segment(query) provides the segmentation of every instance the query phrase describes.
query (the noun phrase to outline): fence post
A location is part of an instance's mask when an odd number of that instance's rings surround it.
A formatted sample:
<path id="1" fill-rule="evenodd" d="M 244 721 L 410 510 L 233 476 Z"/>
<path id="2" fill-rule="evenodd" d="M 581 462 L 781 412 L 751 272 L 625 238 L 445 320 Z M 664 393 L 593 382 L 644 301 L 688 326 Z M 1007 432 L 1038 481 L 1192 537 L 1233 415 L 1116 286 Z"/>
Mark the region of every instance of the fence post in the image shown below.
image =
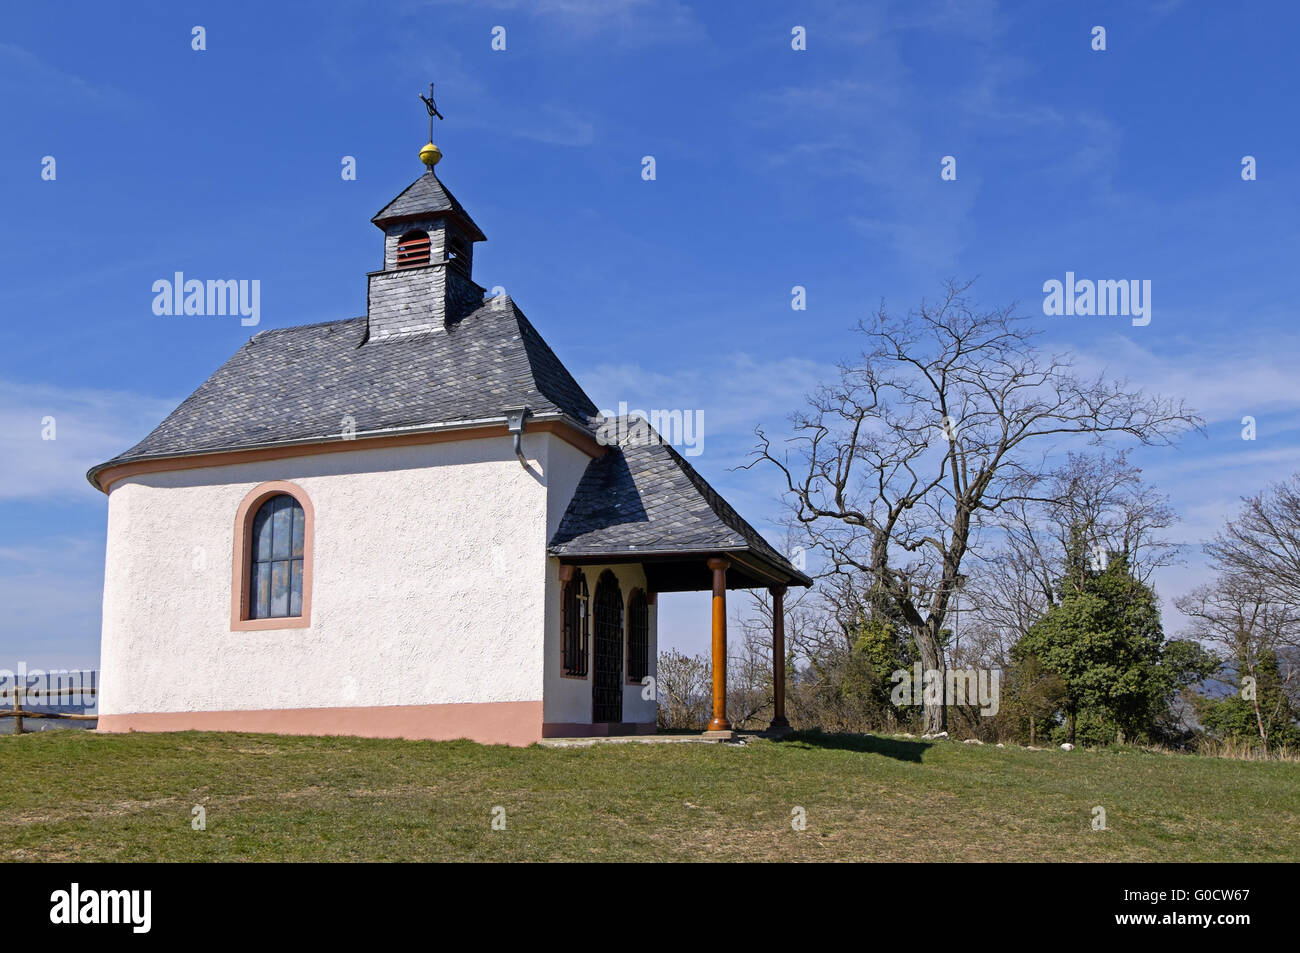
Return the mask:
<path id="1" fill-rule="evenodd" d="M 14 734 L 20 734 L 24 732 L 22 712 L 22 707 L 16 678 L 13 691 L 14 719 Z"/>

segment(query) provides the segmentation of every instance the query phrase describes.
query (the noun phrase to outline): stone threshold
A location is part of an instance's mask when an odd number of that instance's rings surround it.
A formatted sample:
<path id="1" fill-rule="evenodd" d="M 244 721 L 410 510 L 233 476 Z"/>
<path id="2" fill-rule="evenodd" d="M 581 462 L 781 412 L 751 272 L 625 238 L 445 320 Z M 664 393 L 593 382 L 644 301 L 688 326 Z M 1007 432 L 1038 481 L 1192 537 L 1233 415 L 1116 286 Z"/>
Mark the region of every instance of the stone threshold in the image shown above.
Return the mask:
<path id="1" fill-rule="evenodd" d="M 556 748 L 579 747 L 587 747 L 599 744 L 663 744 L 682 743 L 744 745 L 757 738 L 774 738 L 768 731 L 735 731 L 718 734 L 714 736 L 709 733 L 665 735 L 627 735 L 557 738 L 544 738 L 536 743 L 542 746 Z"/>

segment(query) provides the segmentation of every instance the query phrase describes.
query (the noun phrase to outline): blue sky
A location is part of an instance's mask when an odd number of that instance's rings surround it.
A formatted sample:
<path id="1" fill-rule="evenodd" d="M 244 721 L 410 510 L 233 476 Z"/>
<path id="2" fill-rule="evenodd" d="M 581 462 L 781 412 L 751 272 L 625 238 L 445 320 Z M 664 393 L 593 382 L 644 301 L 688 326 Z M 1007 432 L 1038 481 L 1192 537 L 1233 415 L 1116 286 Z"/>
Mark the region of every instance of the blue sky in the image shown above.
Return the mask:
<path id="1" fill-rule="evenodd" d="M 198 3 L 135 3 L 130 20 L 100 3 L 6 5 L 0 16 L 0 279 L 0 667 L 97 664 L 106 503 L 82 473 L 137 441 L 250 335 L 237 318 L 155 317 L 151 284 L 174 273 L 261 280 L 261 329 L 357 316 L 365 312 L 365 273 L 379 266 L 382 238 L 368 218 L 419 174 L 426 119 L 416 93 L 438 82 L 440 174 L 489 236 L 474 256 L 477 281 L 506 287 L 599 405 L 703 409 L 707 435 L 697 467 L 755 523 L 768 529 L 780 510 L 771 474 L 740 470 L 756 423 L 776 429 L 837 360 L 857 353 L 851 326 L 881 303 L 907 310 L 949 277 L 978 277 L 977 296 L 990 305 L 1018 301 L 1053 346 L 1150 389 L 1188 398 L 1208 420 L 1207 434 L 1136 458 L 1184 517 L 1177 534 L 1191 543 L 1210 535 L 1240 497 L 1300 468 L 1293 289 L 1300 163 L 1295 114 L 1300 9 L 1289 3 L 714 3 L 491 0 L 473 3 Z M 1069 270 L 1082 277 L 1150 279 L 1154 312 L 1146 328 L 1119 318 L 1044 317 L 1042 283 Z M 704 596 L 663 599 L 660 639 L 694 652 L 705 648 L 709 616 Z M 1157 579 L 1166 599 L 1205 577 L 1194 551 L 1188 564 Z M 808 311 L 791 312 L 791 286 L 807 287 Z M 1241 180 L 1242 156 L 1256 156 L 1258 180 Z M 1259 420 L 1255 442 L 1240 439 L 1243 415 Z M 942 156 L 957 158 L 957 180 L 940 180 Z M 191 50 L 192 26 L 206 27 L 206 51 Z M 1107 50 L 1091 50 L 1093 26 L 1107 28 Z M 793 26 L 806 27 L 807 50 L 791 50 Z M 357 157 L 357 181 L 339 176 L 346 155 Z M 641 179 L 642 156 L 655 156 L 657 179 Z M 506 51 L 491 50 L 494 26 L 506 27 Z M 57 440 L 41 440 L 44 416 L 56 418 Z M 43 156 L 56 159 L 56 180 L 41 179 Z"/>

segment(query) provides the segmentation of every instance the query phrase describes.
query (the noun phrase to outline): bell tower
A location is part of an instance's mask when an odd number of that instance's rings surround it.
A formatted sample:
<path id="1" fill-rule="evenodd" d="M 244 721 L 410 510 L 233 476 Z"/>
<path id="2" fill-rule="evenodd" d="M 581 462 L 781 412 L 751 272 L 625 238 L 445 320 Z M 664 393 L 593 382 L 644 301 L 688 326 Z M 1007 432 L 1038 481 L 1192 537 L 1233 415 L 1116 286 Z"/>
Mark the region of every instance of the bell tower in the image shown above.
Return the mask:
<path id="1" fill-rule="evenodd" d="M 430 140 L 418 153 L 426 171 L 371 219 L 384 233 L 383 269 L 368 274 L 368 344 L 415 333 L 444 332 L 481 305 L 486 291 L 472 280 L 473 246 L 486 237 L 434 172 L 443 152 L 432 142 L 433 118 L 442 118 L 433 101 L 431 83 L 429 97 L 421 96 L 429 113 Z"/>

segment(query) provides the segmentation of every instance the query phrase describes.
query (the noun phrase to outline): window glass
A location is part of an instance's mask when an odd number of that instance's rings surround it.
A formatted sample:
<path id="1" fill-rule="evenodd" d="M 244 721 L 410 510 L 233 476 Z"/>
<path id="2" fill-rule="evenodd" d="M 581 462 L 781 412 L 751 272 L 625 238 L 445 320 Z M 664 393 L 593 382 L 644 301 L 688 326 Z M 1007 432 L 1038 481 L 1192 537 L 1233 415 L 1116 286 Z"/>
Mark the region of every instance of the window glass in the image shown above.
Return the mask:
<path id="1" fill-rule="evenodd" d="M 249 569 L 249 619 L 297 617 L 302 615 L 303 591 L 303 569 L 305 550 L 305 513 L 298 501 L 288 494 L 278 494 L 262 502 L 252 521 L 251 562 Z"/>

